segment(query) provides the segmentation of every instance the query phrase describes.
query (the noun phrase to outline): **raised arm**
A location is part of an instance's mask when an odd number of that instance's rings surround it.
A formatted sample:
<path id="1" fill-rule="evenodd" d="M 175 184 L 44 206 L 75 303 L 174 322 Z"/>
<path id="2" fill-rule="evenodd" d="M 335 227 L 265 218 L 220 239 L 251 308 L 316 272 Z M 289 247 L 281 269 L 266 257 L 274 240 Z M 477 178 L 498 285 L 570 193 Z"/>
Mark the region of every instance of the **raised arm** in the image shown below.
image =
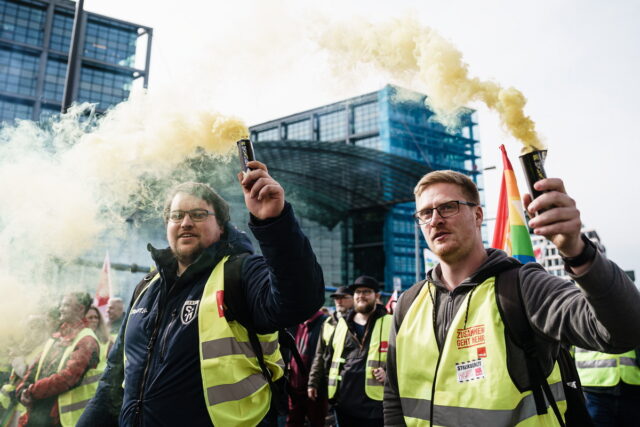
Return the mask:
<path id="1" fill-rule="evenodd" d="M 562 343 L 610 353 L 630 350 L 640 343 L 640 294 L 634 284 L 618 266 L 592 247 L 590 242 L 581 236 L 580 214 L 573 199 L 569 197 L 561 180 L 557 178 L 548 178 L 535 183 L 535 189 L 546 192 L 532 201 L 528 193 L 524 198 L 525 207 L 534 217 L 528 222 L 535 234 L 542 235 L 554 243 L 563 257 L 569 259 L 566 269 L 573 279 L 579 284 L 580 288 L 555 276 L 548 275 L 539 266 L 527 265 L 521 271 L 521 282 L 525 306 L 534 327 L 544 335 Z"/>
<path id="2" fill-rule="evenodd" d="M 268 332 L 298 324 L 310 317 L 324 302 L 324 282 L 322 270 L 317 261 L 308 239 L 301 230 L 290 204 L 286 203 L 284 197 L 284 188 L 270 176 L 265 165 L 254 160 L 248 164 L 253 170 L 244 175 L 238 175 L 243 191 L 246 204 L 251 216 L 249 225 L 261 248 L 264 257 L 251 256 L 244 262 L 242 274 L 244 291 L 248 309 L 257 332 Z"/>

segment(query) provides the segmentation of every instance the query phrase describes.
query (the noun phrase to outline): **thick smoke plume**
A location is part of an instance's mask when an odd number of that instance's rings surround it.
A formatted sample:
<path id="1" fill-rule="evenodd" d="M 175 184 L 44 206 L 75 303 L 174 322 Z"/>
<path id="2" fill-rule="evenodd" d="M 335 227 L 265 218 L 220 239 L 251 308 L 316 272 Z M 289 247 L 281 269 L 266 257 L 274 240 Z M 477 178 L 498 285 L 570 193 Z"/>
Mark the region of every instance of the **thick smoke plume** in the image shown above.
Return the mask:
<path id="1" fill-rule="evenodd" d="M 15 329 L 16 310 L 23 313 L 33 312 L 35 307 L 42 311 L 58 302 L 62 293 L 78 289 L 78 283 L 56 283 L 62 270 L 72 267 L 72 261 L 83 256 L 100 244 L 101 240 L 124 237 L 127 218 L 134 213 L 158 214 L 162 190 L 175 183 L 176 172 L 195 159 L 206 157 L 218 159 L 213 165 L 223 165 L 235 147 L 235 141 L 249 133 L 241 120 L 216 113 L 200 104 L 184 103 L 174 97 L 137 93 L 102 117 L 96 117 L 90 105 L 76 106 L 67 114 L 44 125 L 27 121 L 0 129 L 0 218 L 0 292 L 3 296 L 0 312 L 0 328 Z M 179 178 L 194 178 L 187 169 Z M 10 335 L 0 330 L 0 342 Z"/>
<path id="2" fill-rule="evenodd" d="M 425 102 L 436 114 L 436 119 L 448 127 L 455 127 L 460 112 L 472 102 L 480 101 L 499 114 L 502 124 L 508 132 L 525 145 L 525 149 L 544 149 L 535 129 L 535 124 L 524 112 L 526 97 L 514 87 L 504 88 L 497 83 L 470 77 L 467 64 L 463 61 L 461 51 L 431 28 L 422 25 L 415 19 L 408 17 L 404 19 L 393 19 L 379 24 L 358 20 L 327 25 L 326 30 L 318 32 L 317 42 L 331 54 L 336 73 L 343 74 L 349 69 L 356 70 L 361 64 L 367 64 L 412 87 L 422 89 L 428 96 Z"/>

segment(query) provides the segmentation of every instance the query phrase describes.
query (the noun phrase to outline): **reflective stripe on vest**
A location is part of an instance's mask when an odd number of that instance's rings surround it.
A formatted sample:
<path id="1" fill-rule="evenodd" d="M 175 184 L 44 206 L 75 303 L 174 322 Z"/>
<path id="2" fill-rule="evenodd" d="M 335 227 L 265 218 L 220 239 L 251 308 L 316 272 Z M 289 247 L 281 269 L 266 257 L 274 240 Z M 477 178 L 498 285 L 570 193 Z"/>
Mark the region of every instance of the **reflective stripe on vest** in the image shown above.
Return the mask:
<path id="1" fill-rule="evenodd" d="M 373 369 L 381 367 L 386 369 L 387 354 L 388 346 L 388 340 L 392 318 L 390 315 L 387 314 L 377 319 L 372 330 L 367 353 L 366 367 L 364 376 L 365 386 L 365 392 L 370 399 L 382 401 L 384 384 L 378 382 L 373 375 Z M 333 398 L 339 386 L 339 382 L 343 379 L 340 374 L 342 367 L 346 360 L 342 356 L 344 349 L 344 345 L 348 330 L 348 326 L 344 318 L 340 318 L 336 328 L 333 343 L 333 356 L 330 367 L 328 382 L 328 394 L 329 398 Z"/>
<path id="2" fill-rule="evenodd" d="M 224 265 L 229 257 L 226 257 L 216 265 L 205 286 L 200 305 L 198 319 L 200 346 L 200 362 L 204 393 L 208 411 L 213 424 L 223 426 L 255 426 L 262 420 L 269 410 L 271 401 L 271 392 L 266 379 L 263 375 L 249 339 L 248 331 L 236 321 L 227 322 L 224 316 L 224 309 L 218 305 L 218 296 L 224 296 Z M 284 363 L 279 350 L 277 333 L 257 335 L 264 354 L 264 360 L 275 381 L 284 375 Z"/>
<path id="3" fill-rule="evenodd" d="M 465 296 L 465 301 L 454 314 L 440 355 L 435 335 L 433 321 L 433 306 L 429 292 L 429 286 L 435 298 L 435 285 L 426 283 L 407 312 L 396 336 L 396 352 L 398 387 L 404 419 L 408 426 L 431 426 L 430 414 L 433 410 L 433 425 L 482 425 L 501 426 L 524 425 L 557 425 L 557 420 L 551 408 L 547 407 L 547 414 L 538 415 L 531 391 L 520 393 L 510 378 L 507 366 L 507 352 L 504 326 L 497 305 L 493 277 L 476 286 L 472 294 Z M 547 379 L 561 413 L 566 412 L 566 403 L 557 362 Z"/>
<path id="4" fill-rule="evenodd" d="M 67 427 L 76 425 L 90 399 L 95 395 L 100 377 L 102 372 L 97 369 L 89 369 L 77 386 L 58 396 L 58 403 L 60 422 L 62 426 Z M 99 346 L 99 341 L 91 329 L 87 328 L 83 328 L 76 336 L 73 342 L 64 351 L 58 367 L 58 372 L 63 370 L 67 362 L 80 340 L 88 336 L 92 337 Z M 50 350 L 53 346 L 54 340 L 50 339 L 46 344 L 39 362 L 36 375 L 36 381 L 39 379 L 42 367 Z"/>
<path id="5" fill-rule="evenodd" d="M 333 346 L 333 355 L 329 370 L 328 381 L 328 396 L 330 399 L 334 397 L 339 386 L 339 383 L 342 379 L 340 375 L 342 366 L 345 362 L 345 360 L 342 356 L 345 341 L 348 330 L 348 327 L 344 318 L 339 318 L 333 337 L 332 348 Z"/>
<path id="6" fill-rule="evenodd" d="M 621 354 L 610 354 L 576 348 L 575 353 L 576 364 L 582 385 L 589 387 L 612 387 L 617 385 L 622 381 L 627 384 L 634 385 L 640 385 L 640 368 L 636 363 L 636 354 L 634 350 Z"/>

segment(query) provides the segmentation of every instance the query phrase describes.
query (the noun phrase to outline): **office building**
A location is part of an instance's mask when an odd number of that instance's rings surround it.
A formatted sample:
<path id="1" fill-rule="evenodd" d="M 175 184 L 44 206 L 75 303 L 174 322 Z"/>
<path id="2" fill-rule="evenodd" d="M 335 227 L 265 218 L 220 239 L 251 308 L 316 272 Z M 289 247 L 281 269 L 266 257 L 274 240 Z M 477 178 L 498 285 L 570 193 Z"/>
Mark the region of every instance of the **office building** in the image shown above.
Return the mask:
<path id="1" fill-rule="evenodd" d="M 75 3 L 67 0 L 0 0 L 0 123 L 13 123 L 14 119 L 38 120 L 60 112 L 67 70 L 67 61 L 73 27 Z M 148 82 L 152 35 L 152 28 L 84 11 L 80 24 L 78 65 L 80 70 L 75 76 L 73 96 L 74 101 L 96 103 L 97 112 L 103 112 L 112 106 L 128 98 L 132 85 L 138 80 L 145 88 Z"/>
<path id="2" fill-rule="evenodd" d="M 378 91 L 249 127 L 257 155 L 266 161 L 275 177 L 292 189 L 293 196 L 301 200 L 302 226 L 310 236 L 324 270 L 327 283 L 349 283 L 360 274 L 368 274 L 383 282 L 387 291 L 397 288 L 405 289 L 425 274 L 421 251 L 427 246 L 412 218 L 414 212 L 413 187 L 424 173 L 439 169 L 452 169 L 469 175 L 479 187 L 483 198 L 482 168 L 480 161 L 479 142 L 474 136 L 473 110 L 465 111 L 460 118 L 460 125 L 455 129 L 446 129 L 433 118 L 433 112 L 425 106 L 425 95 L 389 85 Z"/>

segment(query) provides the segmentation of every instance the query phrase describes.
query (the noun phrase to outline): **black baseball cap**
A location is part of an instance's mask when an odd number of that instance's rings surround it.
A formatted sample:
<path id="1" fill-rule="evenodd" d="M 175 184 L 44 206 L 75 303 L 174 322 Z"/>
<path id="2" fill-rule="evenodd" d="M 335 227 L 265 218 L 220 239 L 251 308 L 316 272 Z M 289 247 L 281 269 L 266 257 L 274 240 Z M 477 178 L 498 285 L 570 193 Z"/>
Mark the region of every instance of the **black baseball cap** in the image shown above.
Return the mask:
<path id="1" fill-rule="evenodd" d="M 330 299 L 331 298 L 346 296 L 352 296 L 353 294 L 350 289 L 346 286 L 339 286 L 336 291 L 330 295 Z"/>
<path id="2" fill-rule="evenodd" d="M 357 277 L 353 284 L 349 286 L 349 290 L 353 292 L 356 289 L 360 287 L 364 287 L 372 289 L 376 293 L 380 291 L 380 285 L 378 281 L 372 277 L 364 275 Z"/>

